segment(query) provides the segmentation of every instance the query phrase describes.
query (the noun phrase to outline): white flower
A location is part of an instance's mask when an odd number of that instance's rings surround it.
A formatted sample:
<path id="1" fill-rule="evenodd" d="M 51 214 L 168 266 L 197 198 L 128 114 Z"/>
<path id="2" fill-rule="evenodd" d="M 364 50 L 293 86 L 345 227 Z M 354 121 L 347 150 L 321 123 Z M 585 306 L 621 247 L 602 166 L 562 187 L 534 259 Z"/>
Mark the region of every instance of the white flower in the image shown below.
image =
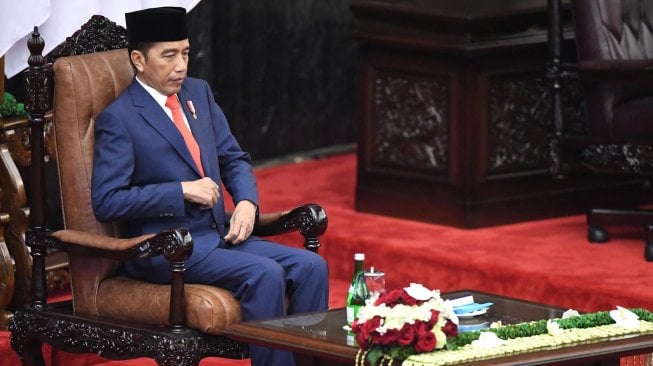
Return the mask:
<path id="1" fill-rule="evenodd" d="M 439 291 L 435 290 L 431 290 L 420 284 L 414 283 L 410 283 L 409 287 L 405 287 L 404 289 L 408 295 L 415 299 L 419 301 L 425 301 L 435 297 L 439 297 Z"/>
<path id="2" fill-rule="evenodd" d="M 557 322 L 552 320 L 553 319 L 548 319 L 547 322 L 547 331 L 549 335 L 553 335 L 554 336 L 562 334 L 564 331 Z"/>
<path id="3" fill-rule="evenodd" d="M 459 319 L 456 313 L 452 311 L 443 317 L 446 319 L 448 319 L 457 326 L 459 325 Z"/>
<path id="4" fill-rule="evenodd" d="M 631 329 L 639 328 L 640 324 L 639 317 L 635 314 L 627 309 L 617 305 L 617 309 L 609 312 L 609 313 L 612 318 L 616 323 L 618 325 L 624 328 Z"/>
<path id="5" fill-rule="evenodd" d="M 562 314 L 562 319 L 566 319 L 572 317 L 581 315 L 579 313 L 579 312 L 573 309 L 569 309 Z"/>
<path id="6" fill-rule="evenodd" d="M 414 324 L 415 318 L 421 315 L 415 309 L 409 306 L 403 305 L 396 305 L 386 314 L 384 324 L 387 328 L 392 329 L 402 329 L 405 323 Z"/>
<path id="7" fill-rule="evenodd" d="M 436 347 L 434 348 L 439 349 L 444 348 L 447 342 L 446 334 L 443 332 L 441 328 L 434 328 L 433 331 L 436 341 Z"/>
<path id="8" fill-rule="evenodd" d="M 501 339 L 493 332 L 489 332 L 481 332 L 479 338 L 476 340 L 472 341 L 471 345 L 474 347 L 488 349 L 497 347 L 503 345 L 505 342 Z"/>
<path id="9" fill-rule="evenodd" d="M 436 302 L 436 299 L 439 300 L 439 305 L 433 305 L 433 309 L 437 310 L 440 309 L 440 317 L 442 318 L 451 320 L 454 324 L 459 325 L 459 319 L 453 308 L 453 306 L 449 299 L 445 300 L 441 299 L 439 296 L 430 300 L 430 302 Z"/>
<path id="10" fill-rule="evenodd" d="M 490 324 L 490 328 L 492 329 L 499 328 L 503 326 L 501 321 L 499 320 L 500 321 L 495 321 Z"/>

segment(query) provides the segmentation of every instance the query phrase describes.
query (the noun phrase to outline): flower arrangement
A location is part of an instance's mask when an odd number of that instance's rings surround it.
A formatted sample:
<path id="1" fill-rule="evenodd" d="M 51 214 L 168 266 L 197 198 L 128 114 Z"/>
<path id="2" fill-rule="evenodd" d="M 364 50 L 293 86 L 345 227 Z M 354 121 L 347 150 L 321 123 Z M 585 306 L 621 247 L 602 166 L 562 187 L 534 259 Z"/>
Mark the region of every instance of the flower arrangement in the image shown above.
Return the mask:
<path id="1" fill-rule="evenodd" d="M 430 290 L 419 284 L 412 284 L 408 287 L 397 289 L 372 298 L 360 310 L 358 319 L 351 325 L 360 349 L 356 359 L 356 365 L 363 365 L 365 360 L 370 365 L 391 365 L 395 361 L 402 361 L 406 365 L 421 365 L 425 364 L 442 365 L 454 364 L 521 352 L 527 352 L 548 347 L 565 347 L 589 340 L 596 340 L 625 335 L 653 333 L 653 313 L 643 309 L 628 309 L 618 306 L 615 310 L 584 314 L 569 309 L 561 318 L 534 321 L 508 325 L 493 323 L 489 329 L 458 333 L 458 320 L 450 302 L 441 298 L 438 290 Z M 432 352 L 445 348 L 443 352 Z"/>
<path id="2" fill-rule="evenodd" d="M 587 342 L 592 342 L 610 339 L 616 337 L 649 334 L 653 334 L 653 313 L 643 309 L 626 309 L 619 306 L 614 310 L 579 315 L 576 311 L 568 311 L 559 319 L 540 320 L 509 325 L 493 324 L 491 328 L 478 331 L 462 332 L 447 345 L 447 351 L 416 354 L 405 360 L 402 364 L 406 366 L 437 365 L 452 365 L 481 360 L 486 360 L 497 357 L 545 349 L 569 347 Z"/>
<path id="3" fill-rule="evenodd" d="M 486 333 L 492 333 L 502 340 L 530 337 L 546 334 L 557 336 L 561 334 L 566 330 L 574 329 L 595 328 L 613 324 L 625 329 L 638 329 L 641 320 L 649 322 L 653 322 L 653 313 L 643 309 L 627 309 L 617 305 L 616 310 L 606 311 L 601 311 L 593 313 L 581 314 L 574 310 L 569 310 L 563 314 L 562 318 L 556 319 L 541 320 L 508 325 L 494 324 L 488 329 L 461 333 L 448 344 L 448 349 L 455 349 L 473 343 Z"/>
<path id="4" fill-rule="evenodd" d="M 423 352 L 428 352 L 446 347 L 448 339 L 455 337 L 458 333 L 457 329 L 458 319 L 448 301 L 442 299 L 438 290 L 430 290 L 419 284 L 412 283 L 407 287 L 393 290 L 372 298 L 368 300 L 365 306 L 361 308 L 358 319 L 352 324 L 352 330 L 356 335 L 356 339 L 361 349 L 358 359 L 366 358 L 369 364 L 376 365 L 386 360 L 403 360 L 412 355 Z"/>

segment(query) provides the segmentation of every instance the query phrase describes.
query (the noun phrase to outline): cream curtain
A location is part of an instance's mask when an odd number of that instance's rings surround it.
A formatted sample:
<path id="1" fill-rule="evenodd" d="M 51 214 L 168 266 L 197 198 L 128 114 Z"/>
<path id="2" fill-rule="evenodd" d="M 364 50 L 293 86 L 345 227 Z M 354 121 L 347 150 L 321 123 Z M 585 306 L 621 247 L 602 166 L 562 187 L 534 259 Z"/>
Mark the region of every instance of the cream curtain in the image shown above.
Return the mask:
<path id="1" fill-rule="evenodd" d="M 0 24 L 0 56 L 5 55 L 5 75 L 9 78 L 17 74 L 27 67 L 27 58 L 29 54 L 26 44 L 34 26 L 39 26 L 39 32 L 46 42 L 45 55 L 71 35 L 90 19 L 92 15 L 99 14 L 108 18 L 120 25 L 125 26 L 124 13 L 150 7 L 167 6 L 182 6 L 189 12 L 201 0 L 17 0 L 0 0 L 0 13 L 2 17 Z"/>

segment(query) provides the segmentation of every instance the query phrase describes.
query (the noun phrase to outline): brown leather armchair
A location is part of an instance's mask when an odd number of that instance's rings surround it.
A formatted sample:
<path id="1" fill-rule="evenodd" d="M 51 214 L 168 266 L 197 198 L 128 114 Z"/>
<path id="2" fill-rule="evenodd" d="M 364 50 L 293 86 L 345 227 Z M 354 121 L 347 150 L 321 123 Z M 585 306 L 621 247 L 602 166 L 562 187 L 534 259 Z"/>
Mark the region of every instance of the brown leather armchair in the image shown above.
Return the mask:
<path id="1" fill-rule="evenodd" d="M 634 179 L 639 179 L 647 188 L 651 183 L 647 180 L 653 173 L 653 17 L 653 0 L 571 0 L 578 62 L 572 66 L 583 85 L 588 120 L 585 134 L 570 134 L 561 120 L 561 109 L 560 90 L 564 84 L 565 64 L 561 61 L 562 27 L 560 20 L 561 0 L 549 0 L 551 19 L 549 37 L 553 59 L 553 86 L 556 132 L 560 142 L 562 162 L 576 162 L 600 174 L 613 174 L 630 175 Z M 645 258 L 653 262 L 653 211 L 621 207 L 608 209 L 602 208 L 590 209 L 587 216 L 589 242 L 597 243 L 609 241 L 608 234 L 604 227 L 610 225 L 643 227 L 646 232 Z"/>
<path id="2" fill-rule="evenodd" d="M 184 261 L 192 252 L 192 237 L 182 228 L 134 238 L 124 238 L 119 223 L 106 224 L 97 222 L 91 208 L 90 189 L 93 149 L 93 128 L 96 115 L 129 85 L 134 74 L 126 49 L 120 49 L 77 56 L 59 58 L 54 65 L 54 115 L 56 156 L 58 164 L 65 231 L 49 232 L 43 221 L 44 184 L 42 163 L 43 157 L 43 114 L 49 107 L 52 79 L 40 53 L 43 42 L 35 31 L 30 44 L 31 53 L 28 85 L 36 88 L 36 97 L 29 101 L 32 149 L 32 216 L 26 242 L 31 248 L 34 266 L 31 304 L 15 314 L 10 327 L 12 347 L 21 355 L 26 365 L 42 365 L 41 343 L 46 342 L 70 352 L 91 352 L 115 359 L 149 357 L 164 365 L 193 365 L 206 356 L 237 358 L 248 357 L 247 346 L 220 335 L 222 329 L 241 318 L 240 307 L 229 291 L 206 285 L 183 283 Z M 306 249 L 317 251 L 320 236 L 326 231 L 327 219 L 324 211 L 319 205 L 309 204 L 285 212 L 261 214 L 254 235 L 274 235 L 297 230 L 304 236 Z M 49 249 L 65 250 L 69 256 L 73 301 L 47 305 L 43 259 Z M 116 274 L 122 260 L 138 257 L 145 258 L 163 254 L 171 263 L 172 280 L 170 285 L 160 285 L 141 282 Z"/>

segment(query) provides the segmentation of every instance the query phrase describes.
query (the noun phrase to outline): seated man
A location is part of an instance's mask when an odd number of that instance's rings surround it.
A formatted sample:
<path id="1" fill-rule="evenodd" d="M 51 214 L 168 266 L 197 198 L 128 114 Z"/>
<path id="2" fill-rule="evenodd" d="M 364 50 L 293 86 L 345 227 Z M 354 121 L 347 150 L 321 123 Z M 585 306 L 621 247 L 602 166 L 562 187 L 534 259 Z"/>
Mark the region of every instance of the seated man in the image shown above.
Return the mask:
<path id="1" fill-rule="evenodd" d="M 212 92 L 206 82 L 186 76 L 190 46 L 186 26 L 186 11 L 182 8 L 165 7 L 142 10 L 126 14 L 128 50 L 136 75 L 131 85 L 97 117 L 95 129 L 95 150 L 92 183 L 92 205 L 99 221 L 123 221 L 129 235 L 137 236 L 173 227 L 187 227 L 194 241 L 194 250 L 186 265 L 185 280 L 190 283 L 210 284 L 230 290 L 241 303 L 243 319 L 247 321 L 284 315 L 284 296 L 289 295 L 288 314 L 326 310 L 328 301 L 328 271 L 325 261 L 313 252 L 281 245 L 250 236 L 257 216 L 258 196 L 249 155 L 242 150 L 231 133 L 225 116 L 214 100 Z M 125 263 L 124 269 L 129 276 L 150 282 L 165 283 L 170 280 L 170 268 L 163 255 L 150 260 L 136 260 Z M 250 346 L 252 365 L 294 365 L 293 356 L 288 352 Z M 230 221 L 226 222 L 223 195 L 223 186 L 232 195 L 236 207 Z"/>

